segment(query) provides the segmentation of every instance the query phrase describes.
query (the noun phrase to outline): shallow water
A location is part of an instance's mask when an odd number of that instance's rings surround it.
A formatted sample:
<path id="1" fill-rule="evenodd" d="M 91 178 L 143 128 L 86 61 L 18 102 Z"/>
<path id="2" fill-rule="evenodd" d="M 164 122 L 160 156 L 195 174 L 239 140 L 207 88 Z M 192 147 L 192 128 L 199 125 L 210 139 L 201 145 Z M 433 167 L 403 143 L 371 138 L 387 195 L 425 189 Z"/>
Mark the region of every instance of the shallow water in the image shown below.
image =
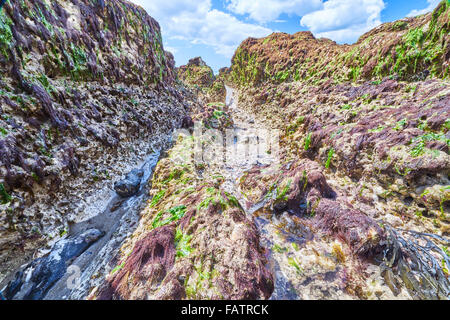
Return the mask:
<path id="1" fill-rule="evenodd" d="M 144 172 L 138 193 L 128 198 L 122 198 L 116 194 L 111 198 L 104 211 L 100 214 L 92 218 L 74 225 L 70 226 L 69 236 L 72 237 L 83 232 L 88 229 L 95 228 L 105 232 L 105 235 L 75 260 L 72 265 L 78 266 L 81 272 L 80 279 L 80 285 L 74 289 L 67 289 L 67 280 L 71 275 L 67 274 L 50 290 L 45 299 L 81 299 L 86 295 L 93 284 L 91 278 L 101 278 L 109 272 L 109 264 L 125 239 L 138 225 L 139 213 L 149 197 L 148 193 L 150 186 L 149 182 L 160 156 L 160 152 L 157 151 L 148 156 L 144 162 L 140 167 Z"/>
<path id="2" fill-rule="evenodd" d="M 258 122 L 254 117 L 238 106 L 238 99 L 233 88 L 226 86 L 226 105 L 230 109 L 234 124 L 235 139 L 234 144 L 241 144 L 242 150 L 247 150 L 246 154 L 238 153 L 231 159 L 227 159 L 227 163 L 221 171 L 226 179 L 225 185 L 226 191 L 235 196 L 245 209 L 244 196 L 239 192 L 238 183 L 239 178 L 248 170 L 256 165 L 261 166 L 273 164 L 277 162 L 277 155 L 271 152 L 270 154 L 264 150 L 269 145 L 273 147 L 273 143 L 276 143 L 276 137 L 271 136 L 271 132 L 266 130 L 266 126 Z M 274 254 L 272 248 L 275 243 L 280 244 L 284 247 L 291 247 L 293 242 L 299 246 L 305 243 L 305 237 L 286 230 L 285 223 L 276 220 L 277 218 L 270 215 L 260 214 L 260 209 L 265 205 L 264 201 L 261 202 L 246 210 L 246 212 L 254 221 L 260 235 L 260 243 L 265 248 L 269 262 L 269 266 L 274 276 L 274 291 L 270 299 L 299 299 L 297 292 L 291 282 L 291 278 L 298 276 L 295 272 L 286 272 L 287 268 L 281 268 L 281 266 L 287 264 L 285 260 Z M 262 148 L 245 148 L 245 144 L 249 144 L 257 142 Z M 291 225 L 296 222 L 290 221 Z M 269 136 L 265 135 L 266 131 Z"/>
<path id="3" fill-rule="evenodd" d="M 148 156 L 138 167 L 143 170 L 144 174 L 141 180 L 139 190 L 137 194 L 127 198 L 122 198 L 111 190 L 109 200 L 101 199 L 104 207 L 102 211 L 96 215 L 83 221 L 69 225 L 68 235 L 57 243 L 68 242 L 86 231 L 90 229 L 97 229 L 105 234 L 74 259 L 67 271 L 49 290 L 43 299 L 81 299 L 85 297 L 92 284 L 91 279 L 99 276 L 103 273 L 107 274 L 109 271 L 109 264 L 114 257 L 117 250 L 127 235 L 131 233 L 137 225 L 139 217 L 139 213 L 146 202 L 148 198 L 149 184 L 155 167 L 160 157 L 160 152 L 156 151 Z M 19 298 L 25 293 L 19 291 L 14 298 Z M 100 206 L 100 204 L 92 203 L 93 206 Z M 23 284 L 30 280 L 26 279 Z M 52 249 L 48 251 L 52 254 Z"/>

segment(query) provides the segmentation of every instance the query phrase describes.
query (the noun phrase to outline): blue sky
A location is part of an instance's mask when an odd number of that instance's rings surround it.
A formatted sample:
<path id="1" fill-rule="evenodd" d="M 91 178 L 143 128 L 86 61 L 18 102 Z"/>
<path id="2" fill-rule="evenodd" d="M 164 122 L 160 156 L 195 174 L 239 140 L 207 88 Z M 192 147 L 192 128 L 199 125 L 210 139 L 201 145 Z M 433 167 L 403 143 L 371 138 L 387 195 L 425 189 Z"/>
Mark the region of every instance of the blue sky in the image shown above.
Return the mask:
<path id="1" fill-rule="evenodd" d="M 327 37 L 339 43 L 354 43 L 360 35 L 382 23 L 394 21 L 408 16 L 412 16 L 432 11 L 441 0 L 190 0 L 129 0 L 144 7 L 150 15 L 160 23 L 165 49 L 174 53 L 177 66 L 186 64 L 189 59 L 196 56 L 201 56 L 213 69 L 217 73 L 219 68 L 230 65 L 232 55 L 239 44 L 248 37 L 263 37 L 275 32 L 281 32 L 292 33 L 309 30 L 317 37 Z"/>

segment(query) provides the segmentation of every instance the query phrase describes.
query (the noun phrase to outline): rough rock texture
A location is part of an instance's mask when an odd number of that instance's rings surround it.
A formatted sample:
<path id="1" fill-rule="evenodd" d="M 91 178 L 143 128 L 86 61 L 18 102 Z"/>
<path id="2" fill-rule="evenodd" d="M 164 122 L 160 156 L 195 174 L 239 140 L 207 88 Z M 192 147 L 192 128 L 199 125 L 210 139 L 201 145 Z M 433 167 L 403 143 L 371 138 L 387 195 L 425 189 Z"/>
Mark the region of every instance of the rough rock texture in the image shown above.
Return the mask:
<path id="1" fill-rule="evenodd" d="M 380 251 L 379 245 L 384 238 L 384 233 L 377 223 L 361 212 L 354 209 L 350 206 L 336 198 L 336 194 L 328 184 L 320 166 L 316 162 L 306 159 L 296 163 L 290 162 L 273 171 L 273 176 L 262 175 L 262 170 L 270 170 L 266 168 L 255 168 L 243 176 L 240 181 L 241 191 L 256 200 L 247 204 L 249 208 L 265 198 L 267 202 L 266 206 L 276 213 L 280 213 L 286 210 L 292 214 L 303 216 L 307 215 L 313 217 L 310 222 L 317 225 L 323 231 L 331 233 L 345 241 L 354 252 L 363 255 L 370 251 Z M 267 180 L 273 183 L 272 188 L 267 190 Z"/>
<path id="2" fill-rule="evenodd" d="M 142 214 L 140 225 L 122 248 L 116 267 L 99 287 L 93 289 L 90 299 L 274 298 L 280 299 L 448 299 L 450 294 L 448 276 L 448 245 L 449 125 L 448 44 L 448 3 L 443 1 L 435 12 L 421 17 L 383 25 L 365 35 L 354 46 L 339 46 L 327 39 L 315 40 L 309 32 L 293 35 L 275 34 L 263 39 L 247 39 L 236 52 L 231 69 L 221 70 L 227 84 L 240 87 L 239 107 L 254 115 L 264 125 L 281 131 L 279 162 L 256 165 L 238 178 L 237 198 L 225 191 L 224 175 L 228 177 L 223 166 L 208 162 L 193 162 L 192 145 L 209 145 L 210 141 L 195 141 L 190 137 L 181 136 L 167 158 L 159 163 L 152 184 L 152 199 Z M 217 103 L 205 104 L 194 110 L 185 127 L 191 127 L 194 121 L 202 122 L 206 128 L 223 129 L 232 127 L 235 110 Z M 179 70 L 180 79 L 190 86 L 210 87 L 213 79 L 201 59 L 195 59 Z M 379 65 L 372 65 L 369 57 L 375 57 Z"/>
<path id="3" fill-rule="evenodd" d="M 240 105 L 249 107 L 262 121 L 281 130 L 280 147 L 280 164 L 269 167 L 256 167 L 245 174 L 240 180 L 241 190 L 248 202 L 248 209 L 264 200 L 266 210 L 279 214 L 285 212 L 301 217 L 320 230 L 341 240 L 360 256 L 381 259 L 377 254 L 386 249 L 386 228 L 395 228 L 434 235 L 431 239 L 437 247 L 437 254 L 426 263 L 442 265 L 442 272 L 447 275 L 441 278 L 435 272 L 433 280 L 445 283 L 447 287 L 431 294 L 420 292 L 426 288 L 417 285 L 410 292 L 411 296 L 434 298 L 448 296 L 448 269 L 445 250 L 449 243 L 449 187 L 450 161 L 449 149 L 450 94 L 448 82 L 437 80 L 407 83 L 385 79 L 379 84 L 367 82 L 355 87 L 351 84 L 310 86 L 300 82 L 278 85 L 268 85 L 241 91 Z M 413 242 L 427 242 L 422 236 L 412 242 L 398 241 L 404 244 L 404 256 L 412 255 Z M 422 271 L 415 271 L 408 276 L 421 277 L 424 284 Z M 395 294 L 400 294 L 399 285 L 391 281 Z M 399 230 L 395 238 L 404 237 Z"/>
<path id="4" fill-rule="evenodd" d="M 239 184 L 248 209 L 286 230 L 286 234 L 294 233 L 305 240 L 304 248 L 327 256 L 325 247 L 328 242 L 335 258 L 333 271 L 348 293 L 363 298 L 382 298 L 448 299 L 450 295 L 449 269 L 450 183 L 450 86 L 448 80 L 448 32 L 450 11 L 448 1 L 442 1 L 435 11 L 429 14 L 382 25 L 364 35 L 353 46 L 340 46 L 327 39 L 314 39 L 310 33 L 275 34 L 263 39 L 249 39 L 243 42 L 236 52 L 227 82 L 240 88 L 239 105 L 271 128 L 280 130 L 280 162 L 269 166 L 256 166 L 241 177 Z M 284 242 L 266 235 L 277 262 L 295 265 L 301 272 L 302 283 L 292 282 L 293 290 L 300 296 L 309 289 L 310 296 L 317 297 L 309 271 L 304 270 L 312 267 Z M 259 223 L 266 234 L 271 227 L 269 223 Z M 280 272 L 287 274 L 287 267 L 280 265 Z M 328 290 L 322 282 L 319 287 Z"/>
<path id="5" fill-rule="evenodd" d="M 199 56 L 190 60 L 187 65 L 180 66 L 177 70 L 178 77 L 181 82 L 196 93 L 198 98 L 202 103 L 223 102 L 225 99 L 225 87 L 224 83 L 225 69 L 221 69 L 217 78 L 214 74 L 213 71 Z"/>
<path id="6" fill-rule="evenodd" d="M 339 45 L 328 39 L 316 39 L 311 32 L 299 32 L 292 35 L 281 33 L 275 33 L 265 38 L 258 39 L 250 38 L 244 41 L 236 51 L 232 59 L 231 78 L 234 83 L 241 85 L 256 84 L 268 80 L 277 83 L 294 80 L 300 80 L 315 84 L 330 80 L 334 82 L 351 81 L 362 79 L 380 79 L 386 76 L 395 75 L 401 79 L 420 80 L 430 76 L 445 78 L 450 76 L 449 68 L 450 56 L 450 14 L 448 1 L 444 0 L 439 5 L 434 12 L 417 17 L 405 19 L 390 23 L 385 23 L 365 34 L 354 45 Z"/>
<path id="7" fill-rule="evenodd" d="M 151 194 L 153 198 L 141 214 L 140 225 L 124 245 L 117 260 L 117 267 L 113 269 L 103 285 L 93 289 L 90 298 L 103 299 L 268 299 L 273 291 L 273 278 L 267 266 L 264 250 L 260 247 L 257 231 L 252 221 L 248 218 L 236 199 L 221 188 L 224 179 L 192 161 L 193 141 L 189 136 L 180 135 L 176 144 L 169 153 L 168 157 L 159 162 L 153 178 Z"/>
<path id="8" fill-rule="evenodd" d="M 0 270 L 3 278 L 6 271 L 29 258 L 35 248 L 64 233 L 68 223 L 94 215 L 101 208 L 91 208 L 96 199 L 105 198 L 115 181 L 134 164 L 152 152 L 149 141 L 159 148 L 165 145 L 172 130 L 181 125 L 187 106 L 176 87 L 173 55 L 164 52 L 158 23 L 141 8 L 127 1 L 117 0 L 110 1 L 66 0 L 48 1 L 8 0 L 0 12 L 0 68 L 2 76 L 0 87 Z"/>
<path id="9" fill-rule="evenodd" d="M 260 90 L 252 89 L 246 92 L 247 100 L 243 105 L 255 105 L 255 101 L 264 101 L 263 108 L 258 104 L 259 115 L 282 129 L 280 141 L 286 161 L 299 157 L 314 160 L 327 168 L 328 174 L 334 178 L 342 180 L 341 184 L 350 190 L 350 185 L 356 185 L 352 198 L 387 212 L 399 211 L 405 220 L 408 215 L 413 220 L 418 218 L 426 224 L 429 230 L 439 230 L 444 235 L 448 235 L 448 217 L 444 214 L 449 211 L 448 204 L 448 177 L 450 165 L 449 150 L 448 125 L 450 117 L 448 83 L 435 80 L 415 83 L 404 83 L 386 79 L 379 84 L 368 82 L 360 86 L 347 85 L 310 87 L 298 82 Z M 276 93 L 283 92 L 283 96 Z M 279 105 L 285 106 L 282 110 Z"/>

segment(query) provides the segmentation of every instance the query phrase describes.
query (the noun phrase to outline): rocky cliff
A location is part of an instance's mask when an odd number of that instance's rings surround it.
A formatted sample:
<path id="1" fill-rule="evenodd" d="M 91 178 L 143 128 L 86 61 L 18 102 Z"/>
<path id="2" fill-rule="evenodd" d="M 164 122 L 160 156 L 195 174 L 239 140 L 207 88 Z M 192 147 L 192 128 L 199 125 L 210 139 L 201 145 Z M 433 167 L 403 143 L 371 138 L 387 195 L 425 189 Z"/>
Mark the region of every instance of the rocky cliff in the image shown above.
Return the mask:
<path id="1" fill-rule="evenodd" d="M 164 51 L 159 24 L 141 8 L 124 0 L 63 0 L 49 1 L 7 0 L 0 12 L 0 68 L 1 72 L 0 91 L 0 269 L 1 277 L 31 257 L 36 249 L 66 234 L 70 224 L 89 218 L 104 210 L 97 204 L 107 199 L 114 182 L 153 151 L 166 147 L 172 130 L 180 125 L 188 107 L 176 87 L 173 55 Z"/>
<path id="2" fill-rule="evenodd" d="M 317 39 L 309 32 L 301 32 L 291 35 L 283 33 L 275 33 L 265 38 L 258 39 L 250 38 L 244 41 L 235 52 L 232 61 L 232 76 L 233 82 L 242 85 L 255 84 L 267 81 L 278 83 L 294 81 L 300 81 L 316 84 L 330 80 L 334 83 L 373 79 L 379 80 L 387 76 L 394 76 L 399 79 L 410 80 L 422 80 L 428 77 L 449 78 L 450 46 L 450 22 L 448 1 L 442 1 L 434 12 L 414 18 L 407 18 L 391 23 L 385 23 L 365 34 L 354 45 L 339 45 L 328 39 Z"/>
<path id="3" fill-rule="evenodd" d="M 203 61 L 201 57 L 195 57 L 197 58 L 190 59 L 187 65 L 180 66 L 177 70 L 177 74 L 179 79 L 184 85 L 192 90 L 196 94 L 198 99 L 203 103 L 221 102 L 225 101 L 225 94 L 224 75 L 223 68 L 216 78 L 212 69 Z"/>
<path id="4" fill-rule="evenodd" d="M 230 69 L 221 72 L 223 82 L 240 90 L 227 106 L 208 102 L 207 93 L 215 81 L 210 69 L 199 57 L 177 70 L 179 78 L 191 88 L 198 88 L 197 96 L 204 100 L 202 108 L 193 109 L 192 119 L 203 123 L 206 129 L 217 128 L 212 138 L 180 136 L 166 159 L 158 163 L 152 183 L 152 200 L 143 211 L 139 226 L 124 244 L 109 275 L 91 291 L 91 299 L 237 299 L 246 298 L 305 299 L 448 299 L 450 291 L 448 247 L 449 223 L 449 138 L 448 30 L 449 6 L 444 0 L 432 14 L 382 25 L 366 34 L 353 46 L 340 46 L 327 39 L 316 39 L 309 33 L 275 34 L 263 39 L 246 39 L 236 51 Z M 262 156 L 249 167 L 244 154 L 231 159 L 232 165 L 219 162 L 196 162 L 190 153 L 195 146 L 214 146 L 213 140 L 232 127 L 237 142 L 242 139 L 254 144 L 252 129 L 271 128 L 280 132 L 280 150 L 278 161 L 261 163 L 268 155 Z"/>
<path id="5" fill-rule="evenodd" d="M 269 167 L 256 166 L 244 174 L 240 181 L 240 189 L 249 208 L 262 202 L 271 219 L 278 220 L 286 214 L 300 217 L 299 222 L 288 224 L 289 228 L 302 233 L 305 225 L 316 230 L 316 235 L 322 234 L 339 240 L 338 250 L 333 246 L 332 252 L 338 264 L 333 269 L 347 293 L 363 298 L 388 297 L 381 287 L 388 285 L 394 297 L 430 299 L 449 297 L 448 241 L 450 222 L 450 140 L 449 29 L 450 3 L 443 0 L 432 13 L 381 25 L 364 35 L 354 45 L 338 45 L 329 39 L 315 39 L 311 33 L 274 34 L 262 39 L 248 39 L 241 44 L 233 58 L 229 84 L 240 88 L 239 105 L 272 128 L 280 130 L 280 163 Z M 371 285 L 366 282 L 373 262 L 382 266 L 381 281 L 375 279 Z M 308 290 L 301 282 L 311 278 L 293 279 L 297 293 L 305 295 Z M 274 256 L 281 262 L 292 254 L 285 247 Z M 366 264 L 361 274 L 350 266 L 349 261 Z M 420 248 L 420 243 L 426 243 L 432 255 Z M 297 264 L 304 270 L 310 268 L 305 261 Z M 304 247 L 314 248 L 314 241 Z M 305 260 L 294 253 L 299 262 Z M 436 266 L 426 270 L 426 264 Z"/>

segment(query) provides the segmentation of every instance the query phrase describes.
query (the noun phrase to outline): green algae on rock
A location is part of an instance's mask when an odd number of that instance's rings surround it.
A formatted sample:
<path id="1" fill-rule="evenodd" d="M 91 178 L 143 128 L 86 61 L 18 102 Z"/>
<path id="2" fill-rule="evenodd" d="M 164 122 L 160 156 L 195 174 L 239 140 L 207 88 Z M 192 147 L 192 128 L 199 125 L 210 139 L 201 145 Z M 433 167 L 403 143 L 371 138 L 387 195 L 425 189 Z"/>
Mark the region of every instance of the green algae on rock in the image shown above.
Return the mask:
<path id="1" fill-rule="evenodd" d="M 257 231 L 235 198 L 222 189 L 223 179 L 215 173 L 197 169 L 189 154 L 193 149 L 193 140 L 188 137 L 179 136 L 176 144 L 169 152 L 168 157 L 163 159 L 158 163 L 152 183 L 151 195 L 159 201 L 151 201 L 141 214 L 141 220 L 139 226 L 121 249 L 121 255 L 118 259 L 121 268 L 110 274 L 105 283 L 91 293 L 91 298 L 102 299 L 268 299 L 273 289 L 272 276 L 266 266 L 267 262 L 263 250 L 259 245 Z M 187 159 L 183 163 L 179 159 Z"/>
<path id="2" fill-rule="evenodd" d="M 336 83 L 372 79 L 380 80 L 387 76 L 395 76 L 403 80 L 423 79 L 429 76 L 448 79 L 449 75 L 450 4 L 445 0 L 431 13 L 413 18 L 408 18 L 395 22 L 382 24 L 360 37 L 356 43 L 351 45 L 339 45 L 328 39 L 316 39 L 311 32 L 299 32 L 292 35 L 281 33 L 274 33 L 265 38 L 258 39 L 249 38 L 240 45 L 233 56 L 230 77 L 233 82 L 242 86 L 270 81 L 276 83 L 299 81 L 315 84 L 331 80 Z"/>
<path id="3" fill-rule="evenodd" d="M 52 239 L 59 238 L 59 229 L 67 229 L 69 223 L 94 215 L 100 209 L 92 207 L 95 203 L 94 199 L 102 199 L 109 191 L 107 186 L 129 168 L 152 152 L 150 142 L 162 147 L 168 143 L 171 130 L 182 125 L 182 119 L 186 116 L 185 101 L 175 82 L 175 71 L 173 57 L 164 51 L 158 23 L 141 8 L 126 1 L 56 0 L 16 1 L 8 0 L 0 11 L 0 69 L 2 76 L 0 83 L 0 184 L 3 188 L 0 212 L 8 212 L 0 218 L 1 280 L 11 268 L 24 262 L 34 251 Z M 98 189 L 97 195 L 90 193 Z"/>
<path id="4" fill-rule="evenodd" d="M 240 191 L 248 209 L 258 208 L 268 221 L 289 220 L 290 229 L 314 228 L 316 236 L 323 234 L 335 239 L 348 253 L 336 252 L 340 264 L 363 262 L 377 286 L 361 281 L 360 271 L 349 267 L 347 274 L 352 280 L 348 292 L 361 298 L 391 297 L 430 299 L 449 299 L 448 260 L 441 248 L 448 244 L 450 202 L 447 194 L 450 174 L 449 133 L 446 124 L 450 116 L 448 33 L 450 12 L 448 1 L 442 1 L 432 13 L 382 25 L 363 35 L 354 45 L 338 45 L 329 39 L 315 39 L 311 33 L 302 32 L 292 35 L 277 33 L 261 39 L 249 38 L 236 50 L 227 80 L 228 84 L 239 87 L 239 105 L 271 128 L 281 129 L 280 147 L 281 153 L 280 163 L 267 166 L 256 166 L 244 173 L 239 182 Z M 430 256 L 416 248 L 425 242 L 432 252 Z M 287 263 L 276 249 L 281 270 L 289 270 L 282 265 Z M 427 264 L 435 266 L 429 273 L 420 271 Z M 324 240 L 305 243 L 306 248 L 313 247 Z M 305 269 L 298 261 L 290 259 L 290 264 Z M 388 256 L 394 260 L 387 268 L 384 260 Z M 381 289 L 387 284 L 390 290 Z M 381 267 L 376 273 L 374 266 Z"/>
<path id="5" fill-rule="evenodd" d="M 201 57 L 195 57 L 197 58 L 190 59 L 187 65 L 180 66 L 177 70 L 178 79 L 189 88 L 193 89 L 197 93 L 199 98 L 203 103 L 222 102 L 225 100 L 225 87 L 224 82 L 225 70 L 221 69 L 218 76 L 216 77 L 212 69 L 203 61 Z"/>

